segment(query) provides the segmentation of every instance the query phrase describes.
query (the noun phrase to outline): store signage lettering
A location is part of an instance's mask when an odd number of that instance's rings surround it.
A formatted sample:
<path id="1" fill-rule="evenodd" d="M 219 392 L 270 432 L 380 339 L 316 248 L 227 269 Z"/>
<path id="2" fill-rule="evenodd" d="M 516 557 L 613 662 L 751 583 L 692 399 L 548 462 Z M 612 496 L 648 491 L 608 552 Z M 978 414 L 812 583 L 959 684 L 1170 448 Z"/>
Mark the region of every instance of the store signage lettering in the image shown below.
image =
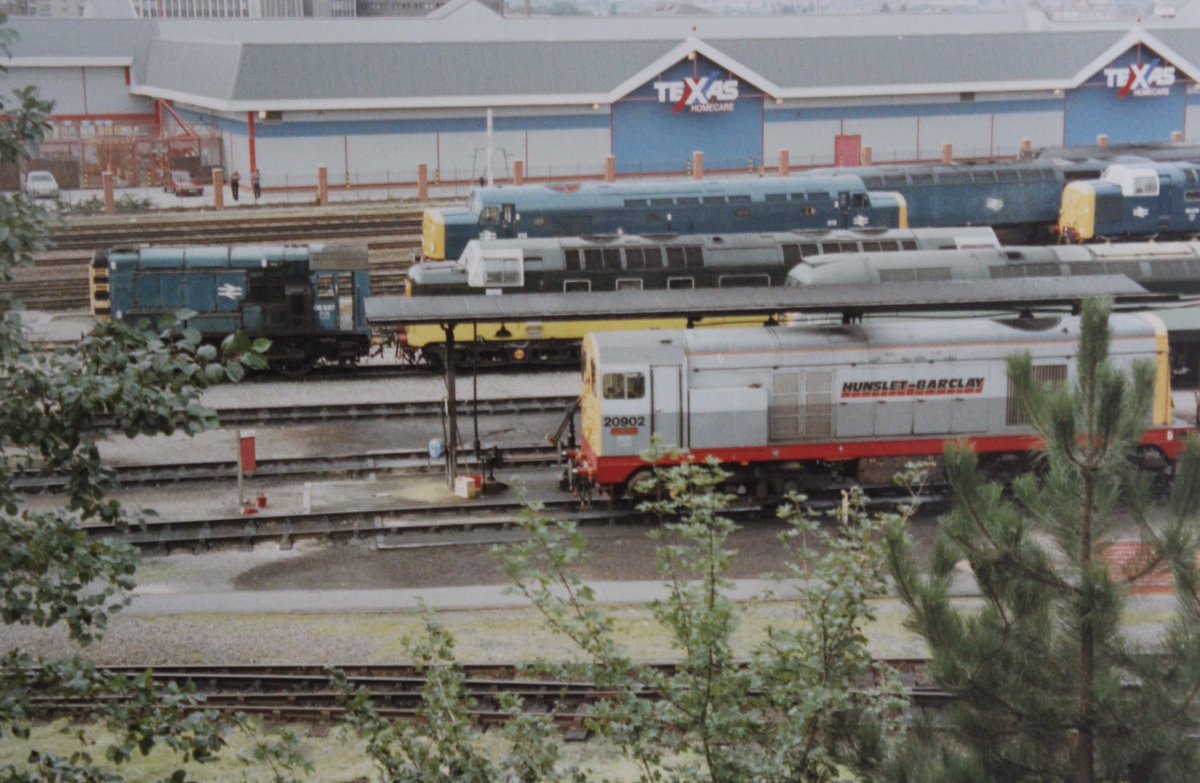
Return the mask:
<path id="1" fill-rule="evenodd" d="M 652 85 L 657 92 L 659 103 L 673 103 L 673 113 L 681 113 L 685 108 L 694 113 L 732 112 L 738 95 L 739 84 L 737 79 L 722 79 L 718 72 L 706 77 L 686 78 L 680 81 L 657 81 Z"/>
<path id="2" fill-rule="evenodd" d="M 1167 96 L 1176 79 L 1175 67 L 1163 64 L 1160 59 L 1151 62 L 1131 64 L 1127 67 L 1110 67 L 1105 69 L 1106 86 L 1110 88 L 1119 88 L 1118 97 L 1156 97 Z"/>

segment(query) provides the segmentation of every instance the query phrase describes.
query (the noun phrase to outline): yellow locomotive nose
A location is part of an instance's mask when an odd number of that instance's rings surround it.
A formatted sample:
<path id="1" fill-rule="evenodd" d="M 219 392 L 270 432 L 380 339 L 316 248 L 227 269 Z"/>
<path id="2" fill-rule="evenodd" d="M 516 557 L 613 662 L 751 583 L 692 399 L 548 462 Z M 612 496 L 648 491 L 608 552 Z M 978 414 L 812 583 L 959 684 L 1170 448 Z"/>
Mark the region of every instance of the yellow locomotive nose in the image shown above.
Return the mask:
<path id="1" fill-rule="evenodd" d="M 1060 236 L 1067 240 L 1084 242 L 1092 240 L 1095 236 L 1096 204 L 1096 190 L 1089 182 L 1071 182 L 1064 188 L 1058 228 Z"/>
<path id="2" fill-rule="evenodd" d="M 426 209 L 423 215 L 422 236 L 422 256 L 427 259 L 441 260 L 445 258 L 445 220 L 440 210 L 434 209 Z"/>

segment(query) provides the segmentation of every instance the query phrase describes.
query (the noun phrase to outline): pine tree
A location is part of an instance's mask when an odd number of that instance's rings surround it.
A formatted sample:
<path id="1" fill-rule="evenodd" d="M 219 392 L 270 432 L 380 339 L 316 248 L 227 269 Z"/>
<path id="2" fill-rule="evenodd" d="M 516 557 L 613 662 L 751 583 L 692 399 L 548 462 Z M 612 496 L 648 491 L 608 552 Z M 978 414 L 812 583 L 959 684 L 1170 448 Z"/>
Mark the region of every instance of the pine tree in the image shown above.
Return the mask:
<path id="1" fill-rule="evenodd" d="M 1196 743 L 1184 737 L 1196 729 L 1200 688 L 1200 613 L 1196 598 L 1197 528 L 1193 519 L 1200 496 L 1200 446 L 1191 438 L 1178 465 L 1164 520 L 1151 521 L 1150 482 L 1135 460 L 1152 405 L 1155 369 L 1144 362 L 1125 374 L 1109 362 L 1108 303 L 1091 301 L 1084 307 L 1075 381 L 1071 383 L 1039 384 L 1028 353 L 1009 359 L 1009 376 L 1022 412 L 1044 442 L 1037 470 L 1016 480 L 1009 491 L 981 476 L 976 455 L 961 443 L 948 449 L 944 460 L 955 504 L 944 518 L 928 574 L 919 574 L 906 531 L 897 525 L 889 531 L 890 565 L 898 593 L 911 609 L 910 624 L 929 645 L 932 681 L 958 698 L 932 730 L 918 731 L 891 771 L 895 780 L 1050 781 L 1119 781 L 1196 780 L 1200 767 Z M 1132 581 L 1165 564 L 1175 575 L 1178 610 L 1162 640 L 1146 648 L 1123 635 L 1121 621 Z M 1119 574 L 1103 557 L 1123 520 L 1136 522 L 1147 557 L 1135 574 Z M 982 597 L 982 608 L 953 606 L 949 590 L 956 563 L 968 562 Z"/>

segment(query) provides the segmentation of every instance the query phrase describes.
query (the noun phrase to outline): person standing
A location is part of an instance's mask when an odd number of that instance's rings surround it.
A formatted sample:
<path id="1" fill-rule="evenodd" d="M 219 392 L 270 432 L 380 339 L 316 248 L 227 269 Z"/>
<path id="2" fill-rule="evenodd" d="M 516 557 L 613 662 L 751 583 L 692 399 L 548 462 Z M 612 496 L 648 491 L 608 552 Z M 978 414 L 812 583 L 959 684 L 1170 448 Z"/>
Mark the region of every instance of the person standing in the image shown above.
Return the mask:
<path id="1" fill-rule="evenodd" d="M 256 167 L 252 173 L 251 181 L 254 197 L 257 202 L 261 195 L 261 177 L 260 172 Z"/>
<path id="2" fill-rule="evenodd" d="M 238 201 L 239 195 L 240 177 L 240 173 L 235 170 L 230 179 L 230 185 L 232 198 L 234 201 Z"/>

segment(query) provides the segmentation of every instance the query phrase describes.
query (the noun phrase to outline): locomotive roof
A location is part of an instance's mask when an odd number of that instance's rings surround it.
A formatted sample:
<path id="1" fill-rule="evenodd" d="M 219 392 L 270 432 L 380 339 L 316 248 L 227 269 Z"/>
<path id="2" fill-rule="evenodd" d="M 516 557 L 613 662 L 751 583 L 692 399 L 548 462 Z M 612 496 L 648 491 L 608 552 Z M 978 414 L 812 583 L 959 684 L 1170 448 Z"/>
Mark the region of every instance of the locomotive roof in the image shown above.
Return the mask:
<path id="1" fill-rule="evenodd" d="M 951 268 L 955 279 L 985 279 L 988 275 L 986 268 L 996 266 L 1016 266 L 1026 264 L 1093 262 L 1097 264 L 1145 261 L 1176 261 L 1182 259 L 1200 259 L 1200 242 L 1122 243 L 1110 245 L 1013 246 L 1001 248 L 980 248 L 912 251 L 904 253 L 856 253 L 826 254 L 793 268 L 788 277 L 791 286 L 860 284 L 869 280 L 873 271 L 940 268 Z"/>
<path id="2" fill-rule="evenodd" d="M 946 319 L 927 318 L 912 320 L 890 318 L 849 325 L 837 324 L 794 325 L 776 328 L 667 330 L 659 332 L 601 332 L 591 334 L 592 356 L 597 356 L 601 368 L 631 364 L 636 365 L 687 361 L 691 369 L 755 367 L 776 362 L 779 352 L 811 352 L 823 362 L 828 360 L 828 350 L 838 350 L 839 361 L 853 361 L 855 350 L 877 357 L 895 349 L 903 353 L 906 361 L 945 359 L 959 347 L 981 344 L 1011 343 L 1014 350 L 1041 344 L 1068 345 L 1073 352 L 1079 329 L 1079 317 L 1070 315 L 1008 318 L 954 318 L 952 332 L 948 331 Z M 1113 314 L 1114 326 L 1122 336 L 1152 338 L 1158 335 L 1162 323 L 1142 314 Z"/>
<path id="3" fill-rule="evenodd" d="M 651 291 L 629 291 L 556 294 L 506 294 L 498 296 L 371 297 L 366 302 L 367 318 L 375 327 L 428 323 L 438 324 L 528 320 L 543 321 L 624 319 L 634 317 L 663 317 L 692 318 L 769 315 L 797 312 L 857 314 L 881 312 L 989 309 L 1014 309 L 1055 305 L 1078 306 L 1083 299 L 1105 295 L 1121 303 L 1145 303 L 1176 298 L 1168 295 L 1152 294 L 1122 275 L 1107 275 L 1081 278 L 1057 278 L 901 283 L 884 286 L 832 286 Z"/>
<path id="4" fill-rule="evenodd" d="M 473 188 L 467 202 L 474 209 L 481 205 L 496 205 L 512 203 L 523 209 L 551 208 L 585 208 L 624 207 L 627 200 L 670 199 L 672 203 L 662 204 L 668 210 L 682 198 L 731 197 L 741 196 L 760 197 L 766 194 L 791 193 L 826 193 L 863 192 L 867 189 L 856 175 L 818 175 L 806 173 L 788 177 L 734 177 L 699 180 L 671 181 L 588 182 L 567 186 L 541 184 L 507 185 Z"/>

